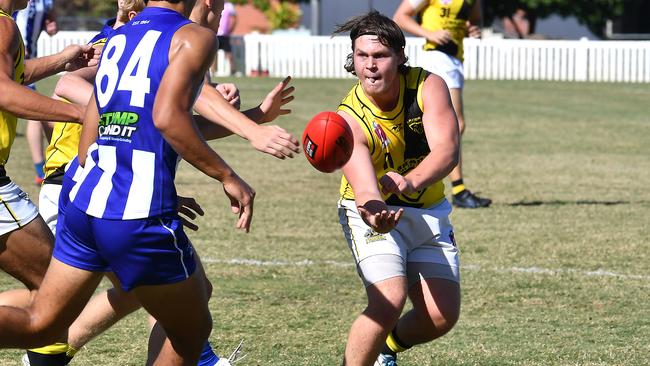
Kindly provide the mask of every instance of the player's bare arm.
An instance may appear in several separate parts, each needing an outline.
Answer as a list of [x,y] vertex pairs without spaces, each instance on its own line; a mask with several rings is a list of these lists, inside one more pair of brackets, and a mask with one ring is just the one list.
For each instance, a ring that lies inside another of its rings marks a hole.
[[101,51],[101,49],[95,48],[90,45],[70,45],[60,52],[49,56],[26,60],[25,65],[25,84],[29,84],[64,71],[74,71],[86,67],[97,65]]
[[391,231],[397,224],[403,211],[401,208],[399,211],[389,210],[380,193],[374,169],[372,164],[370,152],[367,139],[358,123],[350,116],[346,112],[337,112],[347,121],[353,133],[354,146],[351,157],[348,161],[342,168],[343,173],[352,187],[355,196],[355,200],[359,213],[364,221],[375,231],[381,233],[385,233]]
[[[209,120],[222,126],[228,130],[250,141],[251,145],[257,150],[274,156],[281,159],[288,157],[293,157],[293,153],[298,153],[298,141],[285,130],[277,126],[260,126],[254,121],[231,106],[225,101],[218,91],[208,85],[204,85],[194,107],[195,111]],[[269,93],[261,105],[252,109],[257,111],[246,111],[250,116],[256,119],[261,123],[269,121],[289,112],[281,107],[292,100],[293,87],[285,87],[291,79],[287,78]],[[213,131],[221,134],[220,128]],[[273,104],[279,100],[280,105]],[[270,94],[272,99],[268,100]]]
[[241,102],[240,93],[238,89],[235,84],[229,83],[219,83],[215,85],[213,84],[215,88],[224,98],[228,103],[232,105],[235,109],[240,110]]
[[457,164],[459,159],[460,139],[458,124],[449,93],[445,83],[439,76],[432,74],[427,77],[424,83],[422,95],[423,101],[423,125],[430,152],[420,164],[408,173],[405,177],[413,191],[417,191],[445,178]]
[[[262,123],[273,120],[279,116],[288,114],[292,111],[284,106],[293,100],[292,92],[294,91],[294,87],[287,87],[290,78],[287,78],[281,82],[272,90],[267,95],[261,104],[257,107],[244,111],[244,114],[249,113],[257,114],[252,119],[259,123]],[[201,113],[200,117],[195,118],[201,132],[206,140],[211,140],[231,135],[234,132],[221,125],[213,122],[221,118],[219,111],[214,104],[206,103],[202,103],[200,107]],[[298,142],[287,132],[283,129],[277,126],[266,126],[267,130],[269,128],[276,130],[277,138],[283,139],[276,144],[275,150],[281,150],[285,156],[293,156],[294,151],[286,147],[281,143],[285,140],[297,145]],[[211,94],[214,92],[202,89],[202,97],[206,92]]]
[[[235,227],[249,231],[253,211],[254,190],[236,174],[218,154],[210,148],[198,132],[191,113],[194,97],[189,91],[197,89],[216,52],[214,33],[195,24],[188,24],[175,33],[170,49],[169,64],[161,81],[153,108],[153,119],[156,127],[179,155],[203,173],[223,183],[224,190],[229,198],[233,212],[240,215]],[[220,97],[224,104],[232,108],[224,99]]]
[[451,39],[451,34],[446,30],[430,31],[422,27],[414,18],[417,11],[408,0],[403,0],[393,15],[393,19],[400,27],[413,35],[423,37],[436,44],[440,45],[448,43]]
[[482,9],[480,0],[476,0],[473,5],[468,22],[466,23],[466,27],[467,35],[472,38],[481,38],[482,13],[481,9]]
[[65,121],[78,122],[83,114],[83,107],[70,105],[44,96],[14,81],[14,57],[18,51],[20,34],[14,22],[3,16],[0,20],[0,91],[0,109],[11,113],[20,118],[31,120],[54,121]]
[[95,143],[98,137],[99,119],[100,119],[94,92],[93,92],[87,104],[84,117],[82,121],[83,125],[80,137],[78,151],[78,159],[81,166],[85,166],[85,161],[88,149],[94,143]]
[[82,105],[86,105],[89,101],[89,97],[93,92],[93,86],[85,74],[89,72],[96,73],[96,68],[85,68],[71,73],[67,73],[60,78],[57,83],[54,92],[56,96],[64,99],[72,103]]

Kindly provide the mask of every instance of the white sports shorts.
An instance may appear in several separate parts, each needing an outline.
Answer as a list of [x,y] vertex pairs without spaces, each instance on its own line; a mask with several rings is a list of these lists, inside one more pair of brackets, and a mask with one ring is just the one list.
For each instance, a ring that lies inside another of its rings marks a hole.
[[462,89],[464,85],[464,75],[463,64],[459,59],[439,51],[433,50],[422,52],[419,60],[420,66],[427,70],[440,76],[446,83],[449,89]]
[[39,195],[39,211],[45,222],[54,235],[55,234],[58,215],[58,203],[62,185],[60,184],[44,183],[41,188]]
[[[399,276],[407,277],[409,287],[426,278],[440,278],[460,282],[459,263],[459,252],[455,242],[453,228],[448,217],[451,212],[451,206],[446,199],[433,207],[422,209],[403,206],[404,212],[396,228],[386,234],[376,233],[362,220],[357,211],[356,204],[353,200],[339,200],[339,218],[344,234],[357,265],[357,270],[366,287],[383,280]],[[397,210],[401,207],[389,206],[389,209]]]
[[25,192],[13,182],[0,187],[0,236],[20,228],[26,225],[38,216],[38,209],[30,199],[27,193]]

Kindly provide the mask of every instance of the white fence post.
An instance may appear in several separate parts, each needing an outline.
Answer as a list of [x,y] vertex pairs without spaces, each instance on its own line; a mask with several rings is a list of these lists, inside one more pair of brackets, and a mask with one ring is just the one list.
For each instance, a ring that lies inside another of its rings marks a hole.
[[[513,40],[490,38],[486,39],[464,39],[465,52],[464,71],[467,79],[518,80],[549,80],[607,82],[650,82],[650,41],[589,41],[585,39],[576,41],[534,40]],[[350,41],[348,36],[298,36],[250,34],[243,37],[245,54],[245,75],[267,75],[275,77],[293,76],[311,78],[348,78],[353,77],[342,68],[350,51]],[[96,32],[80,32],[62,31],[51,37],[44,33],[40,38],[38,44],[39,55],[44,56],[59,52],[69,44],[86,44]],[[411,66],[418,66],[423,54],[424,38],[407,37],[405,51]],[[223,52],[219,51],[217,55],[218,65],[218,76],[229,75],[229,69]]]

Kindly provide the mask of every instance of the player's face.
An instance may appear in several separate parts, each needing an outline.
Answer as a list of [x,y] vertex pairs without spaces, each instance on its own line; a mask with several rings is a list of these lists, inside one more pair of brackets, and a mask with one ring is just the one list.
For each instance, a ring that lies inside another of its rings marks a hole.
[[355,40],[355,47],[353,55],[354,68],[357,75],[365,92],[370,95],[379,95],[395,89],[395,82],[399,86],[398,71],[398,67],[403,61],[403,55],[398,55],[390,48],[382,44],[375,35],[362,35]]

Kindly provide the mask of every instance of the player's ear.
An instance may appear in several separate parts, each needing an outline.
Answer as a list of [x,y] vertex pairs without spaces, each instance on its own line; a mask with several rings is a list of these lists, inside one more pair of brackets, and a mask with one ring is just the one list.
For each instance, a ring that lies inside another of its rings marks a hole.
[[128,15],[128,19],[130,20],[134,18],[138,13],[139,12],[133,11],[129,11]]
[[406,62],[406,58],[404,50],[404,48],[402,48],[398,53],[399,63],[400,65],[405,63]]

